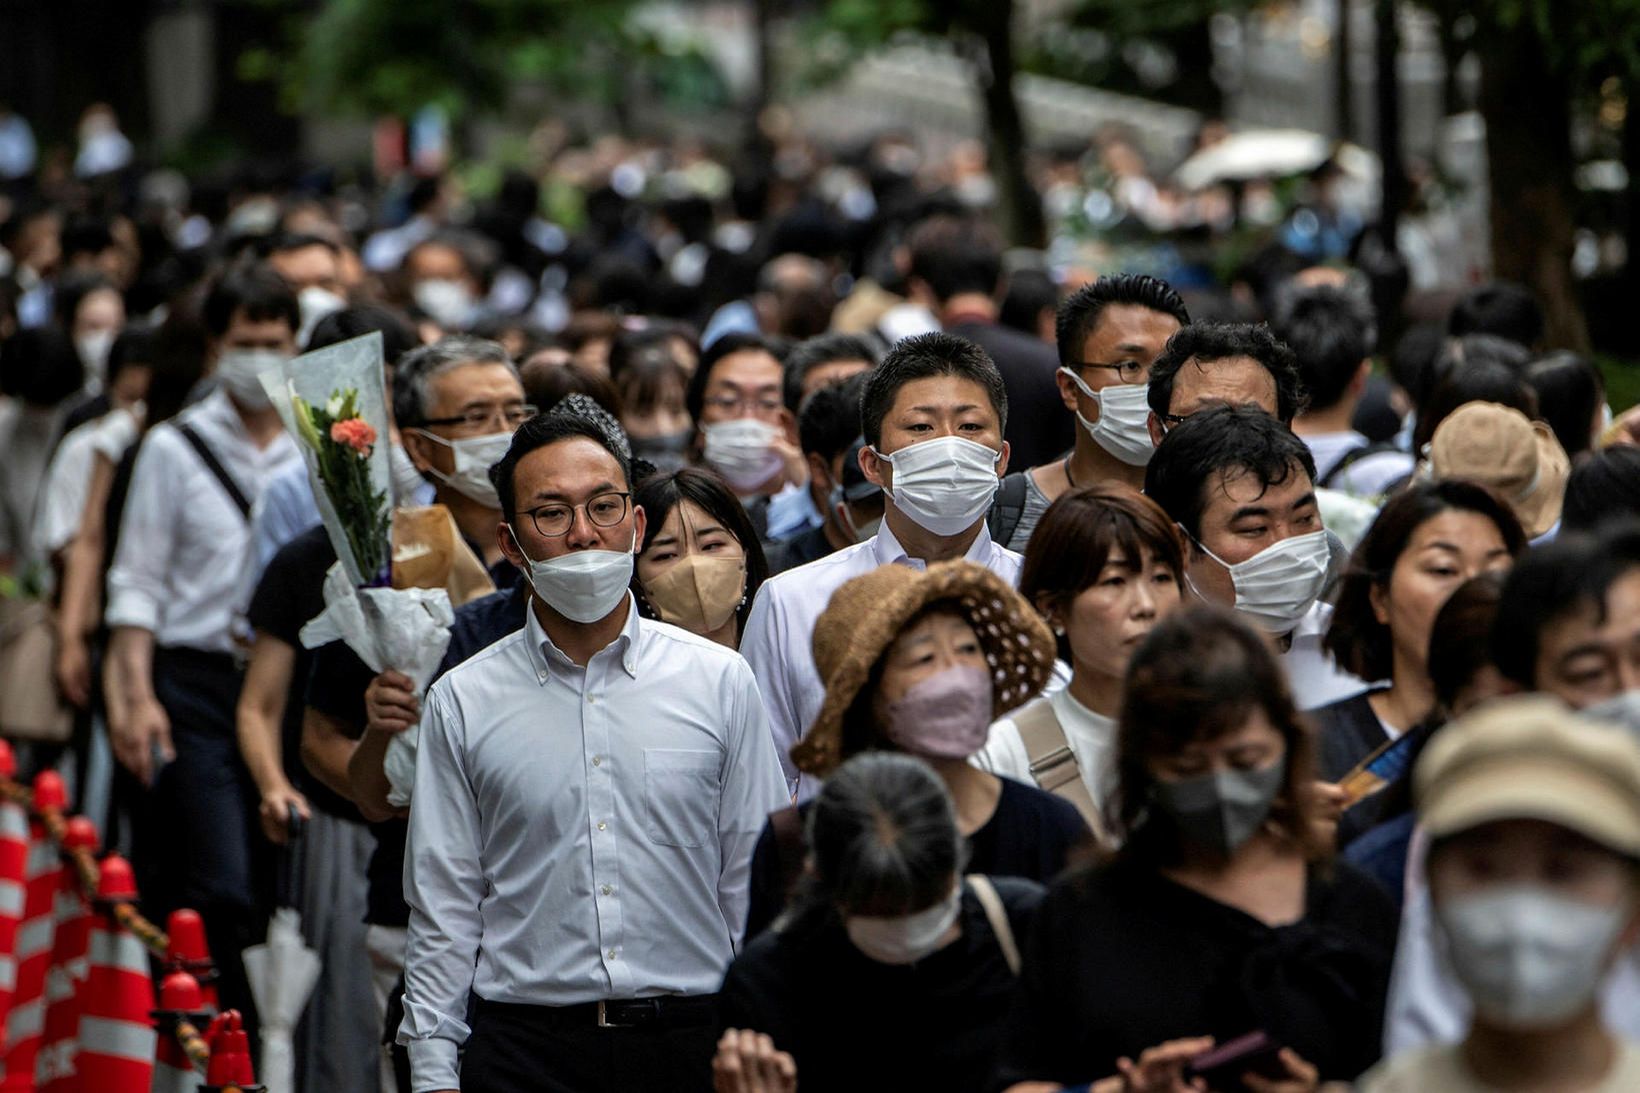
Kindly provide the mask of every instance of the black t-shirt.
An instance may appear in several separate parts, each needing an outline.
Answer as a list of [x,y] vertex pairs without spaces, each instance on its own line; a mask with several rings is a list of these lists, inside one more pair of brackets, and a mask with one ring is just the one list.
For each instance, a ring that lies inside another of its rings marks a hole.
[[300,643],[299,630],[324,609],[322,589],[326,572],[336,561],[336,554],[322,525],[302,533],[282,546],[270,561],[256,589],[247,612],[247,621],[255,630],[288,644],[296,653],[281,729],[281,753],[286,776],[314,807],[334,816],[362,822],[355,805],[325,786],[307,770],[300,755],[304,703],[314,654]]
[[[961,935],[950,944],[912,965],[887,965],[868,958],[849,941],[843,923],[832,914],[817,922],[765,933],[748,943],[728,970],[720,999],[721,1026],[763,1031],[795,1058],[800,1089],[901,1092],[916,1090],[979,1091],[986,1088],[1016,982],[978,898],[965,885],[960,908]],[[1023,950],[1043,891],[1039,884],[998,876],[991,881],[1002,899],[1016,944]]]
[[[1090,842],[1091,834],[1079,811],[1064,798],[1007,778],[1000,778],[1001,793],[991,818],[968,838],[969,856],[965,871],[999,877],[1017,877],[1046,884],[1063,872],[1074,851]],[[767,823],[756,844],[750,869],[747,938],[755,937],[767,928],[782,911],[788,901],[788,878],[796,874],[778,840],[773,823]],[[810,802],[797,806],[805,819]]]
[[[476,653],[523,626],[529,600],[529,587],[511,566],[495,567],[490,574],[502,590],[456,608],[449,646],[433,678],[437,678]],[[317,650],[306,703],[338,720],[356,735],[362,735],[366,719],[363,695],[375,674],[344,644],[336,641]],[[370,825],[378,844],[367,867],[366,923],[400,928],[408,925],[409,909],[403,898],[403,867],[407,828],[406,820],[395,818]]]
[[1321,1080],[1351,1081],[1377,1060],[1398,917],[1379,887],[1343,863],[1310,867],[1304,918],[1278,928],[1175,882],[1145,865],[1120,861],[1069,875],[1052,888],[1035,921],[993,1089],[1031,1080],[1081,1084],[1116,1073],[1116,1060],[1176,1038],[1210,1035],[1222,1042],[1260,1029],[1319,1068]]

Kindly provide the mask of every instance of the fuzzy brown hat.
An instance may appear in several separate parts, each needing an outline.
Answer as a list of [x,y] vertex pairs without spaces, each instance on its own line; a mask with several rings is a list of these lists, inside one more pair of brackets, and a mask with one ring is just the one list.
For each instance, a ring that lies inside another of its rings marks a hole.
[[932,606],[947,606],[961,614],[975,630],[993,674],[994,716],[1000,717],[1037,695],[1051,676],[1057,647],[1049,627],[1012,586],[986,568],[961,560],[934,564],[924,571],[901,565],[886,565],[849,581],[837,589],[814,628],[813,649],[816,666],[826,686],[824,702],[812,725],[792,750],[793,760],[802,772],[824,777],[842,761],[841,744],[844,718],[883,655],[910,622]]

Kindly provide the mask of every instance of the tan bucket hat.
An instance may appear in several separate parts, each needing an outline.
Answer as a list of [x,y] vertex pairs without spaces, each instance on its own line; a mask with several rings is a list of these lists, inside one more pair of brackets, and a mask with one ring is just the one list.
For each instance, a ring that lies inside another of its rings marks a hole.
[[1049,627],[1011,585],[987,569],[964,560],[933,564],[926,571],[890,564],[850,580],[837,589],[815,627],[813,642],[814,660],[827,689],[820,712],[790,754],[801,771],[823,777],[840,764],[844,718],[878,662],[907,624],[931,606],[948,606],[962,614],[977,634],[993,673],[995,716],[999,717],[1037,695],[1051,676],[1057,648]]
[[1559,521],[1570,467],[1569,459],[1547,423],[1532,421],[1518,410],[1495,403],[1476,401],[1459,406],[1437,428],[1429,444],[1428,463],[1430,473],[1437,479],[1468,479],[1492,488],[1510,504],[1530,539],[1547,533]]
[[1627,729],[1586,718],[1549,695],[1526,695],[1491,701],[1434,734],[1415,770],[1414,783],[1421,825],[1435,838],[1455,834],[1494,820],[1539,819],[1572,830],[1621,854],[1640,857],[1640,743]]

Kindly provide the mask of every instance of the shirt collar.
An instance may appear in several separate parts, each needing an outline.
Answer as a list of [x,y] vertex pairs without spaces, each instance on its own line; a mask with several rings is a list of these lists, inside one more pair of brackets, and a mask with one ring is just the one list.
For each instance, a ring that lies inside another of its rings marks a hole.
[[[926,569],[926,560],[910,558],[905,549],[894,536],[886,520],[879,525],[878,531],[871,541],[870,549],[877,565],[902,564],[919,569]],[[982,522],[979,533],[964,555],[964,560],[988,567],[993,553],[993,544],[986,523]]]
[[[532,605],[526,608],[525,643],[531,666],[539,683],[544,684],[551,675],[582,670],[555,645],[545,631]],[[594,655],[588,666],[602,658],[613,654],[618,656],[621,666],[630,678],[637,678],[637,654],[640,636],[641,617],[634,597],[627,592],[628,615],[621,631],[611,643]]]

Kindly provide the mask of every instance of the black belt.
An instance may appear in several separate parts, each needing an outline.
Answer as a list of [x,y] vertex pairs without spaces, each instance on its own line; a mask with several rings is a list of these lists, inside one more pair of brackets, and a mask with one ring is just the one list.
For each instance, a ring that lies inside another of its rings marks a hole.
[[474,1016],[490,1015],[554,1027],[667,1028],[707,1025],[716,1021],[718,995],[668,996],[600,1001],[560,1007],[492,1002],[473,995]]

